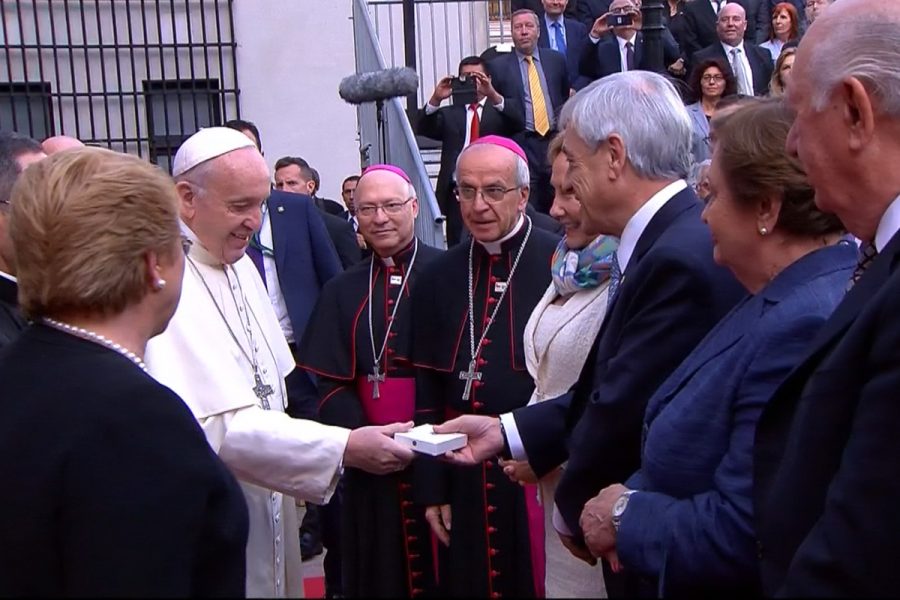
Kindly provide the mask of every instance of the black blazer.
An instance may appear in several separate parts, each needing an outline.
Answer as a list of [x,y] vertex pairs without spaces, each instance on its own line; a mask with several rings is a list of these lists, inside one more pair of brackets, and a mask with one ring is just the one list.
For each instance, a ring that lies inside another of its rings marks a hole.
[[[588,85],[591,80],[586,77],[579,75],[579,59],[585,45],[589,45],[588,30],[580,21],[572,18],[565,18],[564,23],[566,34],[566,56],[567,72],[572,88],[579,90]],[[539,18],[541,33],[537,44],[542,48],[551,49],[550,42],[550,36],[544,15],[540,13]]]
[[[579,59],[579,70],[582,75],[592,80],[596,80],[611,74],[621,72],[621,57],[619,47],[619,39],[614,35],[608,35],[593,45],[590,40],[585,44]],[[680,57],[679,48],[670,33],[669,35],[663,35],[664,64],[668,66],[677,61]],[[643,48],[643,34],[638,32],[635,39],[635,64],[637,69],[647,70]]]
[[0,355],[0,474],[6,493],[0,494],[0,529],[5,543],[0,544],[0,596],[141,596],[152,597],[245,596],[245,549],[248,533],[248,512],[242,492],[232,474],[211,449],[198,423],[182,400],[118,352],[42,325],[33,325]]
[[577,8],[577,18],[586,26],[588,31],[590,31],[596,19],[609,11],[611,0],[579,0]]
[[619,288],[575,387],[565,396],[514,411],[515,420],[531,466],[540,477],[568,459],[568,464],[556,492],[556,502],[570,530],[578,535],[580,515],[585,502],[607,485],[624,481],[639,468],[643,418],[649,398],[719,320],[747,293],[728,271],[714,264],[710,232],[700,218],[702,205],[690,187],[675,195],[654,216],[638,241]]
[[[684,54],[688,57],[714,43],[720,43],[716,29],[717,16],[709,0],[695,0],[686,4],[684,11],[686,23],[685,32],[685,43]],[[747,26],[744,36],[745,41],[755,43],[758,39],[758,31],[761,27],[768,32],[770,17],[766,7],[762,6],[760,0],[729,0],[729,3],[736,2],[745,8],[747,22]]]
[[[508,99],[515,99],[520,108],[522,121],[526,121],[524,110],[524,86],[522,80],[518,56],[515,50],[495,58],[488,63],[488,68],[491,74],[493,85],[497,92]],[[554,120],[558,119],[559,112],[569,96],[570,85],[566,60],[561,54],[553,50],[542,48],[537,51],[549,90],[547,90],[554,110]]]
[[764,593],[769,596],[893,596],[900,587],[900,511],[900,443],[900,319],[896,308],[900,294],[900,234],[895,234],[828,320],[809,349],[806,358],[779,387],[767,405],[757,427],[754,458],[754,496],[756,527]]
[[[770,53],[766,50],[748,42],[744,42],[744,50],[751,68],[753,79],[753,87],[755,95],[762,96],[768,93],[770,79],[774,68]],[[691,65],[696,65],[705,60],[712,59],[718,59],[724,61],[727,69],[733,75],[730,59],[726,54],[722,45],[717,39],[715,43],[694,54],[691,61]],[[695,0],[699,2],[706,0]]]

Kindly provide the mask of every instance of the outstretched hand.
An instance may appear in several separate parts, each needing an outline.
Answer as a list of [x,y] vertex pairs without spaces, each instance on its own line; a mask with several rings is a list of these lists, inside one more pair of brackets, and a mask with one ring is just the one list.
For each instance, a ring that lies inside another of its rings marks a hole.
[[503,436],[500,429],[500,419],[495,417],[471,415],[465,415],[433,427],[434,433],[462,433],[467,435],[467,445],[460,449],[445,454],[444,458],[456,464],[463,465],[474,465],[497,455],[503,450]]
[[412,450],[396,442],[392,438],[395,433],[410,431],[413,425],[412,421],[381,426],[366,426],[351,431],[344,453],[344,465],[380,475],[400,471],[412,461],[414,454]]

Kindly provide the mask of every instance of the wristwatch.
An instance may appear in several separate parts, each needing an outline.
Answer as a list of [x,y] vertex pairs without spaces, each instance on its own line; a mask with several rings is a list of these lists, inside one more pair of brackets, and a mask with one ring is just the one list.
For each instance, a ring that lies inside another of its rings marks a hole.
[[611,519],[614,529],[618,531],[622,517],[625,512],[626,511],[630,496],[636,492],[636,490],[629,490],[620,495],[613,506]]

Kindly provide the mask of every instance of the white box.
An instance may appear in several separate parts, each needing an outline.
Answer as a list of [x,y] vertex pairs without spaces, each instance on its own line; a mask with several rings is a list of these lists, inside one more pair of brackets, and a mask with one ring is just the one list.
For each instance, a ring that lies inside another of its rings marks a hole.
[[465,447],[467,443],[467,435],[459,433],[440,434],[432,432],[432,425],[421,425],[403,433],[395,433],[394,438],[397,442],[408,447],[417,452],[434,456],[440,456],[447,452]]

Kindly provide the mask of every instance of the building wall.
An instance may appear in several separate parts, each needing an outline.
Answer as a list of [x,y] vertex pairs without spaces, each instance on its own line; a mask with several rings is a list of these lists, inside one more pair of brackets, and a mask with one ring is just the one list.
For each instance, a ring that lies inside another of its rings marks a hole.
[[340,200],[340,183],[346,175],[359,172],[359,158],[356,109],[339,98],[337,91],[341,79],[355,72],[354,45],[350,0],[236,0],[234,4],[235,36],[238,43],[237,62],[242,118],[254,121],[260,129],[266,158],[271,168],[278,158],[285,155],[301,156],[320,172],[322,182],[321,196]]

